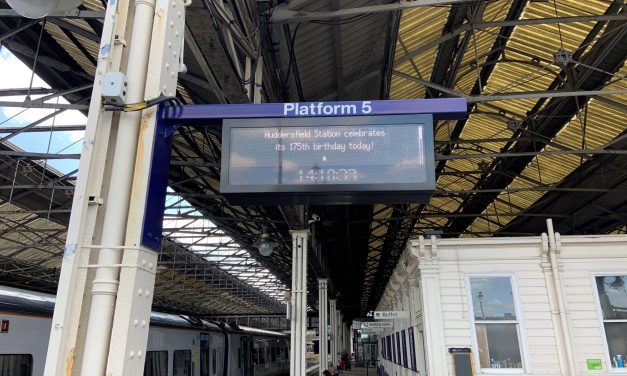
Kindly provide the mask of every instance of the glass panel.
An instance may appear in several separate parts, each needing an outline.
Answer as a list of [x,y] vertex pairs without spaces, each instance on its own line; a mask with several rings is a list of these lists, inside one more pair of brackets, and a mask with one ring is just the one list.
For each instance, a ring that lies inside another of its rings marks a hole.
[[0,376],[31,376],[32,374],[33,359],[32,355],[28,354],[23,354],[19,355],[0,355]]
[[516,320],[515,308],[510,277],[481,277],[479,278],[470,278],[470,283],[474,312],[475,320]]
[[254,365],[258,365],[259,364],[258,349],[259,348],[253,348],[252,353],[253,363]]
[[402,330],[401,333],[402,333],[401,337],[402,343],[403,365],[406,369],[408,366],[407,348],[406,341],[406,334],[405,330]]
[[168,351],[147,351],[146,354],[144,372],[144,376],[168,376]]
[[214,348],[212,351],[212,373],[215,374],[216,374],[217,370],[217,362],[216,351]]
[[415,340],[413,328],[409,328],[408,331],[409,335],[410,349],[410,358],[411,370],[413,371],[417,371],[416,359],[416,355]]
[[598,292],[604,319],[627,319],[627,290],[625,284],[625,279],[627,276],[601,276],[596,278]]
[[210,344],[210,334],[201,333],[200,336],[200,376],[209,376],[210,350],[209,346]]
[[481,368],[522,368],[520,351],[517,328],[517,324],[476,324],[476,330]]
[[192,357],[191,350],[178,350],[173,352],[173,376],[191,376],[191,371],[192,363],[191,361]]
[[625,360],[627,356],[627,323],[616,323],[606,322],[604,324],[608,347],[609,352],[613,367],[627,367]]
[[398,331],[396,334],[396,350],[397,358],[396,362],[397,364],[401,364],[401,353],[400,340],[400,336]]

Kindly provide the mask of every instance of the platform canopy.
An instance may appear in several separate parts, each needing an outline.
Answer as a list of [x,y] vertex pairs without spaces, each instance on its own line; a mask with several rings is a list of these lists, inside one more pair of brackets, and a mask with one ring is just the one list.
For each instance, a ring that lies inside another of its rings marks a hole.
[[[316,310],[318,277],[330,277],[330,295],[336,295],[346,318],[360,317],[375,307],[407,241],[416,236],[468,237],[537,235],[545,230],[544,219],[553,218],[556,230],[564,234],[597,234],[627,231],[627,67],[627,7],[623,1],[591,0],[417,0],[413,1],[319,0],[264,1],[246,0],[193,0],[187,15],[185,62],[188,71],[180,75],[177,95],[185,104],[251,102],[250,93],[260,87],[264,102],[338,101],[464,97],[469,102],[467,119],[435,122],[436,191],[428,203],[337,206],[233,206],[219,194],[221,133],[214,128],[181,127],[175,135],[162,251],[154,304],[165,310],[211,315],[274,314],[283,312],[283,292],[291,280],[291,229],[304,227],[314,213],[321,218],[311,226],[309,305]],[[27,114],[42,108],[85,112],[93,80],[106,0],[87,0],[78,10],[34,20],[18,17],[5,2],[0,2],[0,41],[3,47],[2,64],[16,57],[45,81],[49,87],[6,87],[0,90],[0,257],[0,283],[54,292],[64,241],[76,172],[50,168],[49,160],[75,160],[77,155],[24,142],[25,136],[46,134],[46,141],[63,132],[84,130],[84,125],[51,124],[53,117],[41,122],[7,120],[19,107]],[[278,246],[270,257],[262,257],[255,248],[264,227]],[[25,96],[53,95],[46,103],[23,100]],[[250,74],[259,64],[262,81],[253,86]],[[54,94],[64,97],[68,104],[57,103]]]

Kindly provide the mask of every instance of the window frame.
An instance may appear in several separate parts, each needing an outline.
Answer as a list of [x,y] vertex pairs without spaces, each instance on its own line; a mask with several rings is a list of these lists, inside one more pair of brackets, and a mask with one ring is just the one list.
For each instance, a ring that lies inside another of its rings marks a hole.
[[[165,352],[165,376],[169,375],[170,371],[170,350],[148,350],[150,351],[146,351],[144,359],[144,371],[143,375],[145,375],[147,370],[146,369],[146,362],[148,362],[149,353],[150,354],[164,354]],[[163,369],[160,370],[163,371]]]
[[[468,314],[470,321],[470,329],[473,348],[473,362],[477,368],[476,373],[493,374],[523,374],[531,372],[528,356],[528,347],[524,322],[524,318],[522,314],[522,306],[519,295],[516,274],[510,273],[473,273],[471,274],[466,274],[464,279],[466,294]],[[491,320],[479,321],[479,323],[492,324],[514,324],[518,335],[518,343],[521,359],[522,368],[482,368],[480,362],[478,341],[476,331],[476,327],[477,323],[474,315],[474,301],[470,281],[472,278],[509,278],[516,316],[516,320]]]
[[[622,374],[627,373],[627,368],[617,368],[613,367],[611,360],[605,327],[605,320],[604,318],[597,286],[596,281],[597,276],[598,277],[627,276],[627,271],[619,272],[621,271],[610,271],[606,272],[600,271],[602,272],[593,272],[590,277],[591,281],[591,286],[593,290],[595,302],[595,309],[598,323],[603,342],[603,347],[605,362],[604,368],[603,370],[608,372]],[[623,323],[627,323],[627,319],[619,319],[615,320],[609,320],[609,322]]]
[[408,335],[409,344],[410,352],[410,369],[415,372],[417,372],[417,365],[416,350],[415,339],[414,328],[415,327],[411,326],[407,329]]
[[395,344],[396,344],[397,355],[397,359],[396,364],[401,365],[402,365],[401,345],[400,342],[400,332],[395,332],[395,336],[396,340]]
[[406,330],[404,329],[402,330],[401,331],[401,344],[403,357],[402,358],[402,366],[405,368],[409,369],[408,355],[407,350],[407,341]]
[[0,356],[14,357],[21,356],[19,357],[24,357],[30,360],[30,372],[28,376],[33,376],[34,368],[34,355],[31,353],[0,353]]
[[189,354],[189,358],[190,364],[188,370],[190,371],[188,375],[193,375],[194,369],[193,364],[193,351],[190,349],[182,349],[180,350],[172,350],[172,373],[174,373],[174,367],[176,363],[176,359],[175,358],[177,353],[185,353]]

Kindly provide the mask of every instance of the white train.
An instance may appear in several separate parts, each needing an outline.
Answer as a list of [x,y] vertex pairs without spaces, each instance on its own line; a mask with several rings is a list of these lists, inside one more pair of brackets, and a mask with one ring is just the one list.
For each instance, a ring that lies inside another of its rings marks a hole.
[[[289,374],[289,336],[281,333],[258,329],[211,322],[188,316],[153,312],[151,318],[144,376],[264,376]],[[6,287],[0,286],[0,376],[43,376],[45,361],[54,305],[54,296]]]

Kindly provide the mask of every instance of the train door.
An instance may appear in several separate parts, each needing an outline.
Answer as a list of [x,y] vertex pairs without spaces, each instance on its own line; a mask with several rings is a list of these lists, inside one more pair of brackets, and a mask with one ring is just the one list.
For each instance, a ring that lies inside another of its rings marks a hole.
[[252,337],[248,336],[241,336],[240,341],[239,364],[241,365],[239,373],[240,376],[248,376],[253,375],[252,354],[253,344]]
[[200,369],[200,376],[210,376],[210,354],[211,356],[210,349],[210,335],[207,333],[201,333],[200,338],[199,345],[200,349],[199,353],[200,357],[199,361]]

